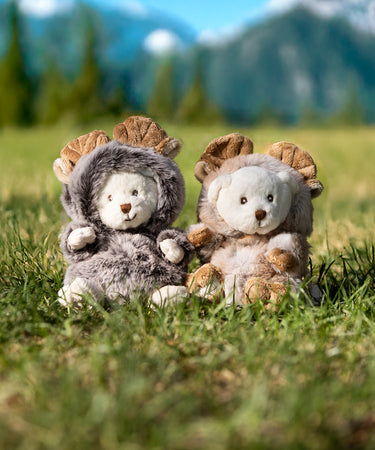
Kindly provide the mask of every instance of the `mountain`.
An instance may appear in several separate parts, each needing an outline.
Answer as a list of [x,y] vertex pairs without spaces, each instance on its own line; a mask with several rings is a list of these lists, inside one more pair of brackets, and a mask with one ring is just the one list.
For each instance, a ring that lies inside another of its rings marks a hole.
[[249,29],[241,35],[224,45],[204,48],[203,69],[207,88],[210,98],[230,117],[244,119],[255,117],[267,108],[276,109],[285,118],[291,121],[295,120],[305,108],[314,109],[324,114],[328,115],[342,108],[351,97],[355,96],[369,119],[375,121],[375,36],[360,31],[341,19],[320,17],[308,10],[300,7]]
[[[343,18],[360,30],[375,34],[375,0],[293,0],[289,0],[291,9],[297,6],[297,5],[302,6],[319,16],[325,18]],[[285,12],[285,8],[288,8],[287,3],[278,1],[271,1],[271,10],[275,13]]]
[[[66,72],[70,74],[76,73],[80,63],[85,41],[85,34],[89,22],[95,26],[97,45],[96,49],[99,63],[103,68],[110,67],[117,69],[123,69],[139,55],[144,49],[145,40],[154,32],[163,30],[163,37],[167,36],[177,44],[181,50],[193,44],[196,38],[195,33],[188,25],[164,14],[153,11],[149,13],[137,14],[129,10],[112,7],[104,2],[95,6],[80,2],[73,2],[72,7],[59,13],[45,17],[40,17],[28,14],[22,14],[22,33],[25,52],[31,73],[38,74],[52,61],[57,64]],[[7,42],[7,3],[0,5],[0,56],[5,53]]]
[[[23,41],[28,69],[37,79],[47,65],[52,63],[73,78],[81,65],[88,21],[96,28],[96,52],[99,64],[105,75],[105,95],[120,85],[125,87],[127,99],[134,108],[144,110],[153,88],[160,58],[147,52],[144,46],[151,35],[167,42],[177,42],[180,51],[171,57],[176,87],[180,96],[189,87],[195,73],[200,70],[208,97],[230,119],[246,122],[253,121],[270,114],[292,123],[308,112],[328,117],[346,108],[360,110],[368,121],[375,122],[375,35],[364,32],[339,16],[317,14],[310,8],[298,7],[243,29],[241,33],[213,46],[198,44],[196,35],[188,26],[162,14],[155,13],[135,14],[130,11],[102,6],[93,8],[83,3],[72,3],[72,8],[62,13],[42,18],[26,15],[22,18]],[[0,57],[6,51],[7,5],[0,3]]]

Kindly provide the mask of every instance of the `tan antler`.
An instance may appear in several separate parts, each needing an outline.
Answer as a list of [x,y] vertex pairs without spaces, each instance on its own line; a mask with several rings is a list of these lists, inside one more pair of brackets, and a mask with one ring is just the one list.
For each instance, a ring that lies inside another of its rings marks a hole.
[[317,174],[316,166],[311,156],[294,144],[288,142],[282,141],[273,144],[267,153],[283,162],[296,170],[304,176],[305,182],[309,188],[313,198],[320,195],[324,188],[320,181],[316,178]]
[[210,142],[201,156],[200,160],[195,164],[194,173],[197,179],[202,183],[204,179],[211,171],[221,167],[225,160],[232,158],[239,155],[247,155],[253,153],[253,144],[250,139],[238,133],[234,133],[219,137]]
[[152,147],[159,153],[169,158],[173,159],[179,152],[181,145],[179,141],[173,137],[169,137],[161,126],[150,118],[139,116],[131,116],[122,123],[115,126],[113,132],[114,139],[122,143],[137,147]]
[[103,130],[95,130],[94,131],[79,137],[71,141],[61,150],[60,157],[54,161],[53,168],[55,175],[59,180],[67,185],[69,174],[71,173],[81,156],[89,153],[101,145],[108,143],[110,139]]

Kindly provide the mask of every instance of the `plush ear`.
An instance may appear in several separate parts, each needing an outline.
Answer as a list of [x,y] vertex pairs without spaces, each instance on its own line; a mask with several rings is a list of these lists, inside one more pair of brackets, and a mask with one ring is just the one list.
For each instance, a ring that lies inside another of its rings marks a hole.
[[139,171],[140,174],[146,177],[153,178],[154,176],[151,170],[149,169],[143,169]]
[[229,187],[232,181],[232,179],[231,175],[227,174],[217,177],[209,186],[207,195],[208,197],[208,201],[213,204],[216,204],[219,194],[222,188]]
[[296,180],[290,173],[286,172],[281,172],[277,173],[277,175],[282,182],[286,183],[289,187],[292,193],[295,194],[299,192],[299,188],[298,184]]
[[219,137],[210,142],[201,156],[200,160],[196,164],[194,170],[195,177],[202,183],[207,175],[212,171],[220,168],[224,161],[239,155],[251,154],[253,151],[253,144],[251,140],[241,134],[233,133],[220,137]]
[[322,184],[319,180],[315,179],[311,179],[313,180],[307,180],[306,183],[309,188],[312,199],[317,197],[321,194],[324,189],[323,185]]
[[81,156],[92,152],[95,148],[108,143],[110,139],[103,130],[95,130],[71,141],[60,151],[60,158],[56,159],[53,165],[53,169],[56,176],[63,183],[67,184],[69,175],[71,173]]
[[181,145],[177,139],[168,136],[161,126],[150,118],[139,116],[132,116],[127,118],[124,122],[115,126],[113,132],[114,139],[121,143],[136,147],[150,147],[155,149],[159,153],[171,159],[175,158],[179,152]]
[[53,170],[58,180],[63,183],[66,184],[68,183],[68,177],[70,172],[69,172],[68,168],[62,158],[59,158],[54,161],[53,166]]
[[293,143],[282,141],[273,144],[267,153],[283,162],[296,170],[303,175],[306,184],[309,188],[312,198],[319,196],[324,189],[322,183],[316,178],[317,174],[316,166],[313,160],[309,154],[301,149]]

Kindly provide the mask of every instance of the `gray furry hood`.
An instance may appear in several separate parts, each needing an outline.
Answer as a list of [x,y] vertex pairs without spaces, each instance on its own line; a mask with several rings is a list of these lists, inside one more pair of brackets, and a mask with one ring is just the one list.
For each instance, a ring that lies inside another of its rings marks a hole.
[[176,163],[170,159],[156,152],[153,148],[139,147],[133,147],[116,141],[112,141],[96,148],[90,153],[81,157],[69,177],[69,184],[64,186],[61,200],[65,210],[74,221],[81,222],[87,222],[95,226],[99,230],[105,230],[106,226],[101,221],[96,202],[103,186],[109,175],[118,172],[137,172],[145,170],[151,171],[158,187],[158,203],[156,211],[147,223],[128,231],[135,232],[146,231],[155,235],[164,229],[171,226],[178,216],[183,207],[185,199],[185,193],[183,177]]

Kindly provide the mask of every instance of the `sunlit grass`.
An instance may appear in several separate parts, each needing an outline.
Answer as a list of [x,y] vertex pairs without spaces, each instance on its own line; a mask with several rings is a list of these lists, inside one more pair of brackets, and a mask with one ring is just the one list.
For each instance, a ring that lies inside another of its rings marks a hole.
[[77,312],[67,311],[55,301],[64,276],[64,262],[58,246],[58,235],[64,221],[59,200],[61,188],[52,171],[52,163],[67,141],[95,128],[104,129],[111,137],[113,124],[110,120],[80,127],[63,124],[49,128],[0,130],[0,449],[36,449],[300,449],[375,448],[375,340],[374,170],[375,164],[375,129],[310,129],[276,128],[238,129],[231,127],[196,127],[162,124],[168,132],[183,141],[183,149],[177,160],[185,178],[187,203],[177,225],[185,227],[196,221],[196,204],[201,184],[193,178],[193,167],[208,142],[219,135],[239,130],[253,139],[256,151],[262,152],[273,142],[280,140],[293,141],[311,153],[318,166],[318,174],[326,189],[315,202],[315,226],[311,259],[314,273],[327,297],[321,308],[306,305],[303,298],[293,297],[287,299],[278,314],[268,312],[259,304],[241,309],[226,308],[224,304],[204,305],[195,297],[187,303],[156,311],[136,301],[126,306],[114,306],[110,312],[96,306]]

